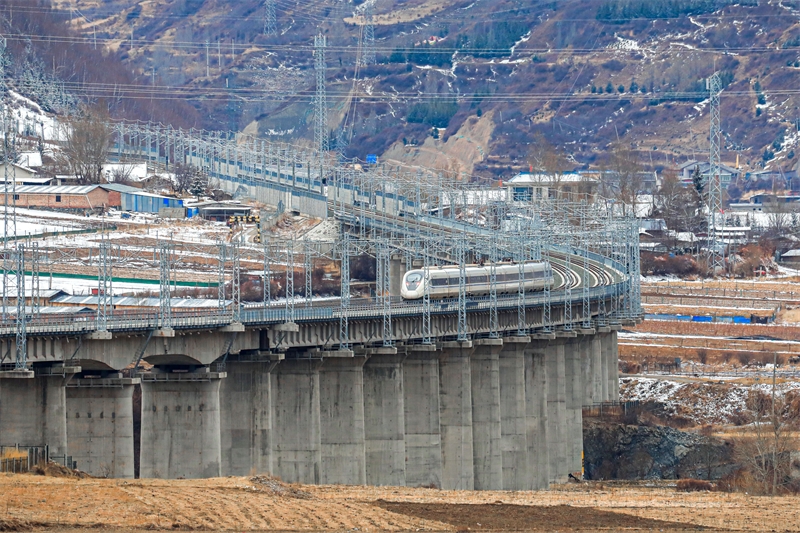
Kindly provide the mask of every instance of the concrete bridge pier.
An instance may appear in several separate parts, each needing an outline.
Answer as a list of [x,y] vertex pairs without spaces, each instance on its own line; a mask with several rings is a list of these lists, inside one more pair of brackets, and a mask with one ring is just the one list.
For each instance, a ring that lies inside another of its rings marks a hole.
[[550,343],[546,352],[547,400],[547,441],[549,453],[549,466],[550,482],[561,483],[568,481],[567,455],[568,437],[567,430],[565,350],[567,342],[564,338],[560,338]]
[[582,390],[581,405],[588,406],[594,404],[594,390],[592,348],[596,335],[593,335],[584,337],[580,347],[581,386]]
[[321,474],[320,401],[320,381],[319,370],[322,364],[321,354],[317,352],[314,359],[307,356],[300,358],[288,358],[281,362],[271,374],[273,409],[273,440],[272,455],[273,473],[285,481],[312,484],[320,484]]
[[227,377],[220,383],[221,475],[247,476],[253,474],[272,473],[272,397],[271,374],[280,359],[273,355],[271,359],[248,360],[238,357],[229,358],[226,364]]
[[528,469],[531,487],[533,490],[548,489],[550,481],[550,454],[548,433],[550,429],[548,422],[549,415],[548,408],[548,393],[550,384],[547,378],[547,356],[552,349],[547,340],[537,340],[528,344],[525,350],[525,396],[526,438]]
[[533,486],[532,477],[527,458],[525,374],[525,350],[531,339],[527,336],[504,337],[502,350],[499,354],[499,370],[500,416],[502,471],[502,490],[530,490]]
[[75,374],[82,370],[79,366],[55,365],[38,367],[32,370],[0,372],[0,444],[5,445],[43,446],[48,444],[51,457],[68,455],[66,419],[66,383]]
[[471,359],[474,349],[472,341],[452,341],[442,343],[442,349],[439,361],[439,392],[442,459],[442,489],[455,490],[474,490],[474,468],[471,383]]
[[406,459],[406,485],[412,487],[421,486],[443,488],[443,480],[442,447],[440,427],[439,368],[439,353],[434,345],[413,345],[408,347],[408,355],[403,365],[403,379]]
[[503,347],[503,339],[479,339],[474,341],[475,349],[471,358],[472,429],[473,443],[474,490],[503,490],[503,472],[501,439],[500,390],[500,366],[499,355]]
[[609,393],[611,401],[619,401],[619,371],[618,338],[617,330],[612,330],[609,335],[608,343],[610,352],[609,371]]
[[610,400],[609,375],[610,361],[610,351],[607,339],[611,336],[607,333],[597,334],[599,347],[599,355],[598,360],[599,368],[594,372],[600,381],[598,389],[599,395],[599,402],[606,402]]
[[365,455],[365,426],[363,382],[363,369],[366,359],[365,355],[355,355],[349,349],[335,352],[327,352],[319,371],[320,477],[320,484],[337,484],[362,485],[366,483]]
[[567,473],[580,474],[582,467],[583,440],[582,425],[582,411],[584,390],[582,370],[582,357],[590,337],[583,334],[565,344],[566,399],[567,427]]
[[164,368],[155,368],[152,373],[141,374],[142,402],[140,474],[142,478],[204,478],[221,476],[220,389],[221,380],[227,376],[225,372],[211,372],[208,367],[201,367],[192,372],[172,372]]
[[134,478],[133,394],[134,386],[140,383],[140,378],[123,378],[120,374],[116,373],[105,377],[88,379],[73,379],[68,382],[66,390],[66,422],[68,453],[76,464],[77,468],[94,476],[117,478]]
[[406,358],[405,347],[400,354],[397,348],[388,347],[374,349],[363,368],[363,394],[364,398],[366,483],[370,485],[385,486],[406,486],[406,448],[405,444],[404,381],[403,362]]

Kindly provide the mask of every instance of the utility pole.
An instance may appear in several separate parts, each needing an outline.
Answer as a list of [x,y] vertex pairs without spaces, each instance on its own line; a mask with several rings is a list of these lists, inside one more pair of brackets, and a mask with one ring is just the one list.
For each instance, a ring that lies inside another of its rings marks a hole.
[[721,81],[718,73],[714,73],[707,81],[707,88],[710,93],[710,136],[709,173],[707,181],[708,231],[708,239],[707,248],[708,266],[714,276],[718,267],[724,267],[724,256],[719,252],[720,242],[720,232],[717,223],[722,221],[722,194],[720,180],[720,150],[721,140],[720,117],[720,105]]
[[206,77],[210,77],[210,43],[209,39],[206,39],[206,44],[205,42],[206,48]]
[[275,5],[275,0],[265,0],[265,17],[264,34],[267,35],[273,36],[277,34],[276,12]]

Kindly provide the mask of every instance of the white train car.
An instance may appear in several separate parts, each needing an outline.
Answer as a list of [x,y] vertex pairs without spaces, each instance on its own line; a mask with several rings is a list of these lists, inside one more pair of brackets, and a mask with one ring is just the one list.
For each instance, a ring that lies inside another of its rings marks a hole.
[[[428,268],[429,297],[435,299],[458,297],[459,291],[459,268],[455,266]],[[552,287],[553,283],[552,271],[547,262],[526,262],[523,267],[524,286],[526,291],[542,290],[547,286]],[[486,295],[490,293],[491,266],[469,265],[465,269],[467,295]],[[498,294],[518,292],[520,273],[519,264],[514,263],[496,264],[496,290]],[[409,270],[402,279],[401,294],[402,298],[407,300],[420,299],[424,297],[426,278],[425,269]]]

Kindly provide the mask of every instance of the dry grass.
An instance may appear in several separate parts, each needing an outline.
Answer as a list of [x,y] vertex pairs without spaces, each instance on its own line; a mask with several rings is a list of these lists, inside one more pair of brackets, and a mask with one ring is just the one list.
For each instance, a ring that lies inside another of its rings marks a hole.
[[[144,529],[168,529],[322,531],[360,530],[383,531],[444,531],[456,529],[451,525],[391,512],[373,505],[380,501],[461,504],[488,504],[500,502],[508,504],[534,506],[557,506],[568,505],[721,530],[763,531],[778,530],[800,531],[798,516],[800,497],[755,498],[747,495],[699,492],[683,493],[664,485],[654,488],[587,483],[558,486],[549,492],[448,491],[399,487],[299,486],[281,484],[282,490],[244,478],[222,478],[203,480],[126,480],[48,478],[28,475],[0,475],[0,522],[38,524],[54,527],[94,527]],[[574,528],[585,530],[591,525],[576,523]],[[295,492],[308,496],[294,497]]]

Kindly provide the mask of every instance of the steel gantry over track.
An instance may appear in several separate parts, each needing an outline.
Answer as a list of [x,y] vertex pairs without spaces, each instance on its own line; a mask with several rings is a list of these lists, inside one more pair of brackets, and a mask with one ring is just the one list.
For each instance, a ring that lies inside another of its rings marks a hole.
[[[318,167],[319,154],[305,153],[289,146],[218,133],[174,130],[169,127],[126,123],[114,125],[117,136],[114,150],[119,158],[144,159],[161,166],[181,160],[203,168],[222,183],[251,196],[266,195],[261,201],[292,208],[295,201],[335,220],[340,230],[335,238],[324,241],[297,239],[200,247],[175,242],[146,251],[100,243],[95,253],[100,292],[111,291],[111,271],[150,254],[150,266],[163,288],[159,306],[138,312],[112,313],[114,299],[101,294],[97,315],[75,320],[63,315],[46,315],[36,308],[14,312],[8,305],[0,333],[7,338],[18,336],[20,319],[24,336],[113,332],[222,328],[235,324],[255,328],[272,328],[281,333],[270,348],[287,349],[296,344],[308,324],[332,323],[329,333],[313,341],[325,348],[342,348],[366,342],[389,347],[396,341],[426,343],[510,334],[549,335],[561,331],[586,330],[639,319],[642,315],[639,284],[638,227],[633,219],[617,217],[604,203],[585,198],[508,199],[503,189],[489,188],[423,169],[408,172],[379,165],[360,170],[331,160]],[[406,301],[399,297],[400,277],[410,268],[426,269],[450,265],[459,273],[457,297],[433,300],[427,292],[420,300]],[[497,266],[502,263],[544,261],[553,274],[554,286],[541,291],[498,292]],[[174,308],[174,281],[206,264],[208,279],[216,279],[218,298],[209,308],[187,312]],[[352,261],[365,257],[374,262],[376,278],[370,293],[351,293]],[[466,289],[466,266],[474,263],[491,267],[489,294],[474,295]],[[42,246],[37,252],[51,262],[62,252]],[[15,350],[5,350],[1,364],[16,363]],[[257,291],[242,292],[243,284],[259,283]],[[193,253],[206,256],[203,262],[188,259]],[[366,322],[378,327],[365,334]],[[217,257],[216,264],[209,264],[207,256]]]

